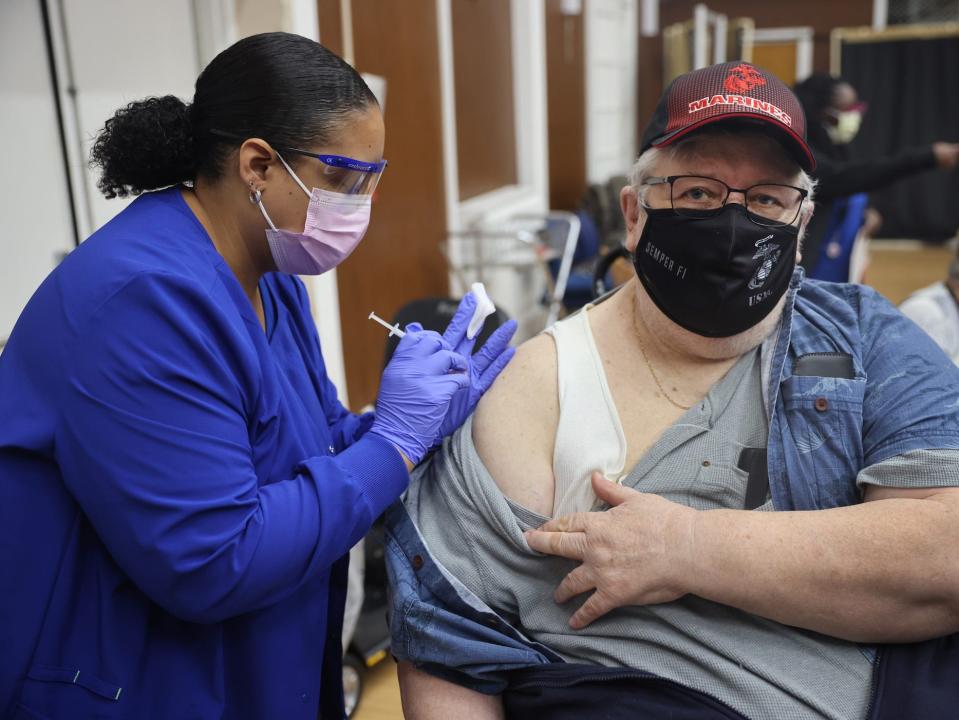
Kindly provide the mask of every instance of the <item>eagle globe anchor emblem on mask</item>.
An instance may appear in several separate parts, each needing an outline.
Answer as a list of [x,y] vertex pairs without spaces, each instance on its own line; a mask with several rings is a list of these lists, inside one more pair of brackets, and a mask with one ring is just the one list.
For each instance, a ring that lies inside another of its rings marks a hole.
[[749,290],[757,290],[763,287],[771,274],[782,253],[782,249],[777,246],[770,246],[766,243],[775,237],[771,234],[756,241],[755,245],[757,250],[752,259],[762,261],[748,284]]

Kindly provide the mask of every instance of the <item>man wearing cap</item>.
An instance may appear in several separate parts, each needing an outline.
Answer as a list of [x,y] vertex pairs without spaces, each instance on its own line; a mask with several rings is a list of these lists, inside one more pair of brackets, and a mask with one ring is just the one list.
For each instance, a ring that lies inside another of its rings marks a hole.
[[418,470],[403,502],[388,510],[387,554],[392,588],[391,627],[407,718],[542,718],[954,718],[959,697],[959,377],[959,371],[926,335],[868,287],[805,281],[797,260],[813,194],[802,108],[777,78],[746,63],[726,63],[682,75],[664,92],[621,200],[637,278],[523,345],[467,424]]

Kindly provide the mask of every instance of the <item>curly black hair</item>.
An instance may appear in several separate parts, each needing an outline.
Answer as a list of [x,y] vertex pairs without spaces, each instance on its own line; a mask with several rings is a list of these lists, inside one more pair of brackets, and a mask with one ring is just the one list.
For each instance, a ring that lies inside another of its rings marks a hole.
[[98,188],[108,198],[137,195],[145,191],[176,184],[195,177],[196,165],[190,108],[179,98],[168,95],[161,97],[153,97],[131,103],[120,109],[105,124],[91,149],[91,164],[102,167]]
[[97,186],[107,198],[135,195],[203,177],[214,181],[221,175],[224,159],[248,137],[260,137],[278,146],[305,147],[326,142],[349,113],[375,106],[378,102],[359,74],[346,62],[316,42],[297,35],[276,32],[245,37],[216,56],[198,77],[191,106],[175,96],[152,97],[128,104],[106,121],[91,150],[91,164],[103,170]]

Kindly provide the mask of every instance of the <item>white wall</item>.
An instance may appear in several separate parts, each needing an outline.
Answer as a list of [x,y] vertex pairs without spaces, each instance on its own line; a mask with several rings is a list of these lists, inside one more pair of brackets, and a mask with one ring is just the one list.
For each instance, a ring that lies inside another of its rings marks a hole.
[[106,200],[96,189],[97,172],[86,163],[93,140],[107,119],[121,106],[144,97],[171,94],[190,102],[199,64],[191,0],[84,0],[80,2],[74,0],[63,3],[66,33],[59,51],[67,50],[76,91],[76,128],[80,150],[74,161],[82,164],[86,209],[89,214],[85,235],[101,226],[131,201],[121,199]]
[[[285,30],[316,38],[316,3],[310,0],[66,0],[62,3],[48,1],[72,177],[81,240],[130,203],[129,199],[106,200],[96,189],[97,173],[87,165],[92,140],[108,118],[123,104],[152,95],[172,94],[191,101],[196,75],[214,55],[237,38],[260,31]],[[73,229],[39,0],[0,0],[0,133],[7,138],[7,168],[15,168],[0,178],[0,205],[5,223],[0,238],[0,344],[7,338],[26,301],[63,254],[73,248]],[[344,399],[346,392],[335,272],[307,280],[330,374]],[[71,84],[75,91],[75,102],[67,91]]]
[[586,86],[586,140],[587,176],[590,183],[605,182],[610,176],[625,174],[635,158],[636,146],[636,70],[638,39],[637,0],[586,0],[584,11]]
[[6,340],[26,302],[43,279],[56,265],[58,255],[74,247],[72,223],[59,139],[56,113],[44,39],[40,6],[36,0],[3,0],[0,4],[0,134],[5,140],[5,171],[0,176],[0,214],[3,224],[0,234],[0,345]]
[[[148,95],[171,93],[190,98],[198,64],[191,0],[169,0],[161,4],[151,0],[75,0],[62,3],[48,2],[55,60],[79,232],[81,240],[119,211],[128,201],[106,201],[96,190],[96,174],[88,165],[89,150],[96,132],[120,105]],[[75,245],[58,121],[39,0],[3,0],[0,4],[0,131],[7,140],[7,171],[0,183],[0,207],[3,211],[4,230],[0,235],[0,341],[5,340],[29,296],[56,264],[58,258]]]

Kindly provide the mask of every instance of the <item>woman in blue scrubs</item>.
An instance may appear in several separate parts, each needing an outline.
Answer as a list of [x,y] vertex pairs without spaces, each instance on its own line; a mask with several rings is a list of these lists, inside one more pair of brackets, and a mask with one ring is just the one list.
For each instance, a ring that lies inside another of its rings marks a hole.
[[383,169],[384,126],[376,100],[355,70],[305,37],[274,33],[243,39],[216,57],[199,77],[191,106],[169,96],[130,104],[109,120],[93,148],[104,194],[141,196],[85,242],[46,279],[20,317],[0,364],[0,718],[285,718],[343,717],[340,639],[349,549],[406,486],[411,465],[460,424],[508,360],[512,326],[503,326],[474,357],[464,331],[473,307],[467,299],[443,337],[412,324],[383,375],[375,414],[354,416],[340,404],[325,368],[306,293],[296,274],[318,274],[340,263],[362,238],[369,220],[371,194]]

